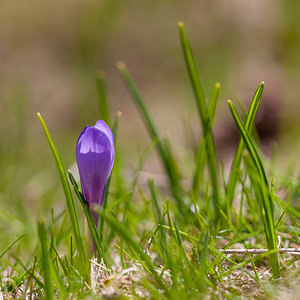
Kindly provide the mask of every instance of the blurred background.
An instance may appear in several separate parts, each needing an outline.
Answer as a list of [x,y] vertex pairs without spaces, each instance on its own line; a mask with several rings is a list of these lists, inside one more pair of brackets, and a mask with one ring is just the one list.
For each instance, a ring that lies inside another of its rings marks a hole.
[[[248,106],[256,89],[261,81],[265,81],[265,89],[257,125],[264,151],[268,157],[274,149],[279,158],[278,163],[283,170],[290,168],[297,174],[298,156],[300,145],[299,133],[300,91],[300,2],[296,0],[235,0],[191,1],[167,0],[163,1],[103,0],[1,1],[0,13],[0,164],[1,168],[0,183],[1,220],[13,222],[14,231],[24,225],[14,217],[28,218],[28,209],[35,219],[37,212],[49,211],[51,207],[64,207],[65,203],[53,159],[36,114],[40,112],[44,118],[60,152],[66,168],[70,168],[74,164],[76,139],[83,128],[99,119],[99,109],[95,74],[100,68],[106,72],[106,86],[110,109],[113,119],[118,111],[122,112],[118,142],[122,155],[122,163],[125,169],[134,169],[140,154],[150,141],[137,110],[123,83],[116,65],[117,60],[124,61],[139,87],[162,134],[169,136],[183,170],[189,175],[194,163],[183,163],[191,154],[201,135],[201,128],[180,45],[177,24],[180,20],[184,22],[192,45],[207,99],[215,82],[221,82],[221,91],[214,130],[220,158],[227,162],[238,138],[226,101],[230,99]],[[154,152],[145,168],[149,172],[162,172]],[[6,225],[0,225],[2,230],[10,232]]]

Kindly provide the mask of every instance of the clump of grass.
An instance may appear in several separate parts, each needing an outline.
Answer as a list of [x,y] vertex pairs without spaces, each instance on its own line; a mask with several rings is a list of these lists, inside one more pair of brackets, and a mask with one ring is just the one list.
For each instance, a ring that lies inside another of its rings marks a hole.
[[[17,243],[22,243],[23,234],[14,241],[0,254],[2,271],[8,275],[1,275],[1,292],[12,297],[79,298],[102,297],[144,297],[162,299],[187,299],[204,297],[229,298],[241,296],[260,296],[276,294],[278,283],[273,280],[285,277],[287,270],[295,269],[300,252],[294,248],[298,241],[299,213],[293,203],[276,195],[276,178],[271,178],[263,164],[264,160],[251,135],[255,117],[262,97],[264,83],[260,84],[255,93],[244,123],[232,102],[228,101],[229,108],[241,136],[241,140],[235,152],[229,178],[222,179],[221,164],[216,155],[213,127],[220,89],[219,82],[214,85],[208,102],[203,92],[196,64],[184,25],[180,21],[179,31],[182,48],[195,98],[203,133],[199,143],[190,189],[186,189],[181,181],[183,174],[176,161],[173,147],[160,133],[135,83],[124,63],[117,63],[121,75],[144,121],[152,141],[137,162],[136,172],[131,183],[121,173],[119,161],[121,153],[116,149],[116,162],[106,189],[103,204],[99,212],[98,229],[77,182],[69,170],[69,181],[57,149],[42,116],[38,115],[53,154],[65,195],[67,209],[55,215],[52,209],[50,224],[42,219],[37,223],[37,238],[31,238],[37,247],[26,262],[14,255],[14,262],[3,259]],[[140,187],[138,183],[139,172],[153,147],[157,150],[169,182],[170,195],[158,189],[155,176],[149,178],[147,188]],[[101,72],[97,79],[101,117],[108,122],[113,119],[109,112],[104,86],[104,78]],[[116,142],[120,115],[118,115],[112,129]],[[80,206],[75,205],[70,183],[73,187]],[[232,203],[239,200],[239,211]],[[94,251],[89,239],[93,239]],[[295,273],[295,277],[299,281],[299,275]],[[86,219],[87,229],[82,217]]]

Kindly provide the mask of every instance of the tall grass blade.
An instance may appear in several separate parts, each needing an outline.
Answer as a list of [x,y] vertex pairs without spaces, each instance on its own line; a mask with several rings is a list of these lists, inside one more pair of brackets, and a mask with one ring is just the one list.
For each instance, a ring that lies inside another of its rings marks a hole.
[[[192,188],[194,192],[198,192],[205,167],[207,158],[206,147],[206,145],[204,137],[202,135],[199,145],[197,153],[196,162],[196,166],[193,178],[193,186]],[[212,128],[214,120],[216,109],[220,91],[220,84],[216,83],[213,88],[208,106],[208,113]]]
[[[230,100],[228,100],[229,107],[237,127],[248,151],[251,158],[248,162],[252,163],[255,167],[255,171],[249,172],[250,180],[252,181],[255,192],[261,208],[262,217],[264,222],[265,232],[267,244],[269,250],[277,250],[276,241],[275,225],[274,216],[274,206],[271,195],[266,174],[261,160],[259,156],[258,152],[253,141],[248,132],[244,126],[235,108]],[[270,257],[273,275],[277,279],[279,276],[279,266],[278,257],[277,253],[272,253]]]
[[201,268],[199,274],[199,289],[202,294],[204,294],[206,290],[205,277],[206,279],[207,263],[208,263],[207,258],[208,250],[209,238],[209,234],[207,231],[204,237],[202,252],[201,254],[200,267]]
[[37,113],[38,116],[46,136],[54,157],[58,171],[63,188],[71,220],[73,230],[77,247],[85,273],[87,271],[86,258],[84,249],[80,232],[77,215],[72,195],[67,176],[60,157],[52,139],[47,127],[40,113]]
[[[242,159],[242,156],[245,145],[244,144],[243,139],[241,139],[237,147],[232,164],[231,169],[227,185],[226,194],[226,198],[227,214],[229,219],[231,219],[231,207],[234,196],[236,184],[237,184],[239,176],[239,170]],[[262,82],[257,89],[255,93],[248,112],[245,121],[245,129],[251,133],[255,118],[261,99],[264,88],[264,82]]]
[[137,88],[126,67],[123,62],[119,62],[117,66],[118,66],[124,81],[142,115],[145,124],[152,139],[157,140],[157,149],[169,179],[171,191],[173,196],[177,202],[178,208],[180,212],[184,215],[184,204],[181,197],[182,189],[180,182],[180,175],[177,170],[178,170],[175,165],[174,167],[173,160],[170,156],[164,144],[161,140],[147,107]]
[[218,173],[218,165],[217,160],[214,140],[211,127],[211,120],[207,110],[206,104],[203,91],[191,48],[183,23],[179,22],[178,24],[181,43],[188,71],[192,85],[196,100],[198,110],[201,121],[206,147],[208,158],[208,164],[209,168],[212,187],[213,191],[214,209],[214,218],[216,222],[219,217],[220,199]]
[[47,300],[51,300],[54,299],[54,290],[51,275],[52,274],[50,264],[50,257],[49,257],[47,241],[48,240],[47,235],[45,228],[44,222],[39,220],[38,225],[38,231],[39,237],[42,253],[42,263],[44,274],[44,279],[45,297]]
[[253,141],[249,134],[247,129],[244,126],[241,119],[238,114],[235,108],[230,100],[228,100],[228,104],[235,122],[240,134],[243,139],[246,146],[261,177],[266,185],[268,186],[268,182],[266,174],[261,160],[257,150]]
[[167,213],[167,210],[163,215],[161,212],[158,201],[157,197],[157,193],[153,178],[150,178],[148,181],[151,197],[153,204],[154,211],[156,222],[156,224],[160,234],[158,237],[158,244],[160,248],[160,253],[162,253],[164,258],[166,258],[167,262],[167,268],[170,268],[171,272],[173,272],[173,265],[174,265],[172,257],[170,253],[170,249],[167,244],[167,239],[165,230],[164,225],[164,218]]

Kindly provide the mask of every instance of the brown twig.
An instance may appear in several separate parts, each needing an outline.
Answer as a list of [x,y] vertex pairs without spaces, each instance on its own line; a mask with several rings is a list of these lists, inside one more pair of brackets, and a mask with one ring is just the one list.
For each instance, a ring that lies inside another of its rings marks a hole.
[[[230,249],[222,250],[224,249],[219,249],[219,251],[224,253],[225,254],[258,254],[265,253],[269,251],[268,249]],[[279,248],[277,249],[279,253],[286,253],[295,256],[300,256],[300,248]]]

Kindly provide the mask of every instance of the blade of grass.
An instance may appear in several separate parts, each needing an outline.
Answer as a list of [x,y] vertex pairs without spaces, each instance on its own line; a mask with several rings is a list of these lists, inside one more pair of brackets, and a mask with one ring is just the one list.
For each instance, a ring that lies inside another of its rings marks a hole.
[[[199,145],[197,153],[196,162],[196,166],[193,178],[193,185],[192,189],[196,194],[199,190],[199,188],[203,174],[206,163],[207,156],[206,149],[206,145],[204,137],[202,135]],[[219,97],[220,88],[220,84],[216,83],[213,88],[208,106],[208,113],[210,120],[211,124],[211,128],[213,125],[217,105],[217,101]]]
[[9,245],[9,246],[5,248],[6,249],[2,251],[0,255],[0,259],[2,259],[2,258],[7,252],[8,251],[20,240],[25,236],[25,233],[22,234],[10,244]]
[[184,204],[181,197],[182,189],[180,182],[180,175],[178,174],[176,166],[173,165],[171,157],[163,143],[160,139],[158,132],[156,128],[146,105],[138,90],[125,65],[123,62],[119,62],[117,65],[121,73],[122,77],[136,104],[139,109],[151,138],[157,140],[157,147],[159,155],[161,159],[166,172],[168,176],[171,190],[172,194],[176,201],[179,210],[184,216]]
[[208,231],[207,231],[204,237],[202,252],[201,254],[200,267],[201,268],[198,276],[199,280],[199,288],[200,292],[204,294],[206,290],[206,286],[205,282],[207,267],[207,258],[209,239],[209,235]]
[[[69,295],[69,293],[66,288],[64,283],[61,278],[56,267],[52,261],[51,262],[51,258],[49,261],[50,263],[50,267],[54,281],[56,282],[57,288],[60,294],[60,296],[62,299],[66,299]],[[50,259],[50,254],[48,252],[48,254]],[[51,251],[51,246],[50,249]]]
[[[65,286],[65,285],[59,275],[58,271],[53,262],[51,258],[50,252],[54,249],[57,256],[59,256],[58,255],[55,249],[51,243],[50,247],[49,249],[47,234],[43,220],[38,223],[38,230],[39,236],[42,252],[42,263],[45,274],[44,273],[44,278],[45,282],[44,286],[46,293],[46,298],[48,299],[47,293],[51,295],[51,290],[49,290],[54,285],[51,281],[52,276],[56,284],[59,292],[62,299],[66,299],[67,298],[69,294]],[[46,272],[50,274],[46,275]],[[51,287],[50,287],[46,285],[51,285]],[[51,299],[53,298],[48,298]],[[47,291],[48,288],[48,292]]]
[[51,220],[50,229],[51,233],[50,242],[50,249],[52,252],[52,248],[56,247],[55,246],[55,239],[54,234],[55,236],[54,221],[54,211],[52,207],[51,212]]
[[155,268],[149,257],[139,243],[134,240],[132,236],[132,233],[127,230],[129,229],[125,227],[113,217],[108,215],[101,212],[102,216],[105,220],[115,231],[119,233],[120,237],[122,237],[125,242],[130,246],[135,254],[135,257],[142,262],[144,262],[151,275],[155,280],[159,286],[159,287],[165,291],[166,295],[168,295],[168,288],[163,282],[155,269]]
[[[245,247],[247,252],[247,254],[250,260],[255,276],[257,282],[261,282],[260,281],[257,270],[252,257],[250,253],[248,251],[246,247]],[[243,245],[245,246],[245,244]]]
[[[254,184],[253,185],[259,202],[261,207],[262,215],[265,227],[265,232],[268,249],[271,250],[277,249],[276,242],[275,224],[274,217],[274,206],[270,192],[267,178],[262,162],[260,158],[257,150],[254,143],[251,138],[248,132],[245,128],[235,108],[230,100],[228,100],[229,107],[237,127],[242,137],[250,155],[252,161],[248,160],[255,166],[256,172],[248,172],[250,179]],[[277,279],[279,276],[279,268],[278,255],[274,252],[270,257],[273,275]]]
[[42,253],[42,266],[44,273],[44,280],[45,298],[48,300],[54,299],[54,290],[51,275],[52,274],[50,264],[50,257],[49,257],[47,241],[48,239],[47,234],[45,228],[44,222],[40,220],[38,223],[38,231],[39,237]]
[[272,180],[271,185],[272,195],[275,200],[275,201],[283,207],[284,207],[284,210],[280,216],[276,223],[276,228],[277,226],[284,214],[284,213],[288,212],[287,213],[296,217],[300,219],[300,212],[299,212],[295,209],[292,207],[287,203],[279,198],[279,196],[277,196],[274,190],[274,180]]
[[148,183],[148,184],[150,191],[152,200],[154,207],[156,223],[156,225],[160,225],[158,224],[164,225],[160,222],[162,222],[162,218],[160,209],[158,204],[157,197],[155,189],[154,182],[153,178],[149,178]]
[[[233,267],[229,268],[225,271],[219,274],[216,279],[219,279],[227,275],[228,274],[233,273],[231,272],[237,269],[240,269],[246,265],[252,262],[254,263],[255,261],[260,260],[265,257],[270,255],[277,254],[278,250],[276,249],[272,249],[274,250],[268,250],[270,251],[260,254],[262,255],[257,255],[256,257],[249,259],[245,260],[242,262],[238,264],[235,264]],[[251,277],[255,279],[255,277],[253,276]]]
[[[165,261],[164,266],[169,269],[170,269],[172,277],[172,280],[178,280],[175,276],[178,274],[178,270],[174,268],[176,268],[173,257],[171,253],[171,248],[168,246],[167,241],[167,237],[165,229],[163,226],[164,224],[164,218],[167,213],[169,218],[170,216],[168,209],[169,211],[168,205],[163,215],[160,210],[157,198],[157,193],[153,178],[150,178],[148,182],[149,187],[153,204],[154,208],[154,213],[156,217],[156,224],[160,234],[157,239],[158,243],[159,251],[161,254],[163,260]],[[155,235],[155,232],[154,232],[152,241]],[[149,245],[150,247],[150,242]],[[176,283],[175,281],[174,284]]]
[[49,144],[53,154],[61,181],[65,195],[66,200],[70,216],[73,230],[77,247],[81,260],[85,274],[87,274],[87,269],[86,258],[84,249],[80,232],[77,215],[72,195],[69,183],[67,179],[66,173],[64,168],[60,157],[52,139],[47,127],[40,113],[37,113],[38,117],[40,121]]
[[207,109],[203,91],[191,48],[183,23],[179,22],[178,24],[182,48],[183,50],[186,63],[192,85],[196,100],[198,110],[201,121],[206,147],[208,158],[208,163],[212,187],[214,206],[213,216],[215,223],[219,218],[219,211],[220,205],[218,171],[218,165],[217,160],[214,140],[211,127],[212,123],[209,115]]
[[[235,189],[239,176],[239,170],[242,158],[243,151],[245,146],[242,138],[237,147],[232,164],[227,186],[226,192],[226,198],[227,214],[230,221],[231,219],[231,208],[232,202],[234,197]],[[255,118],[261,99],[264,88],[264,82],[262,82],[257,89],[255,93],[248,112],[245,121],[245,129],[251,133]]]

